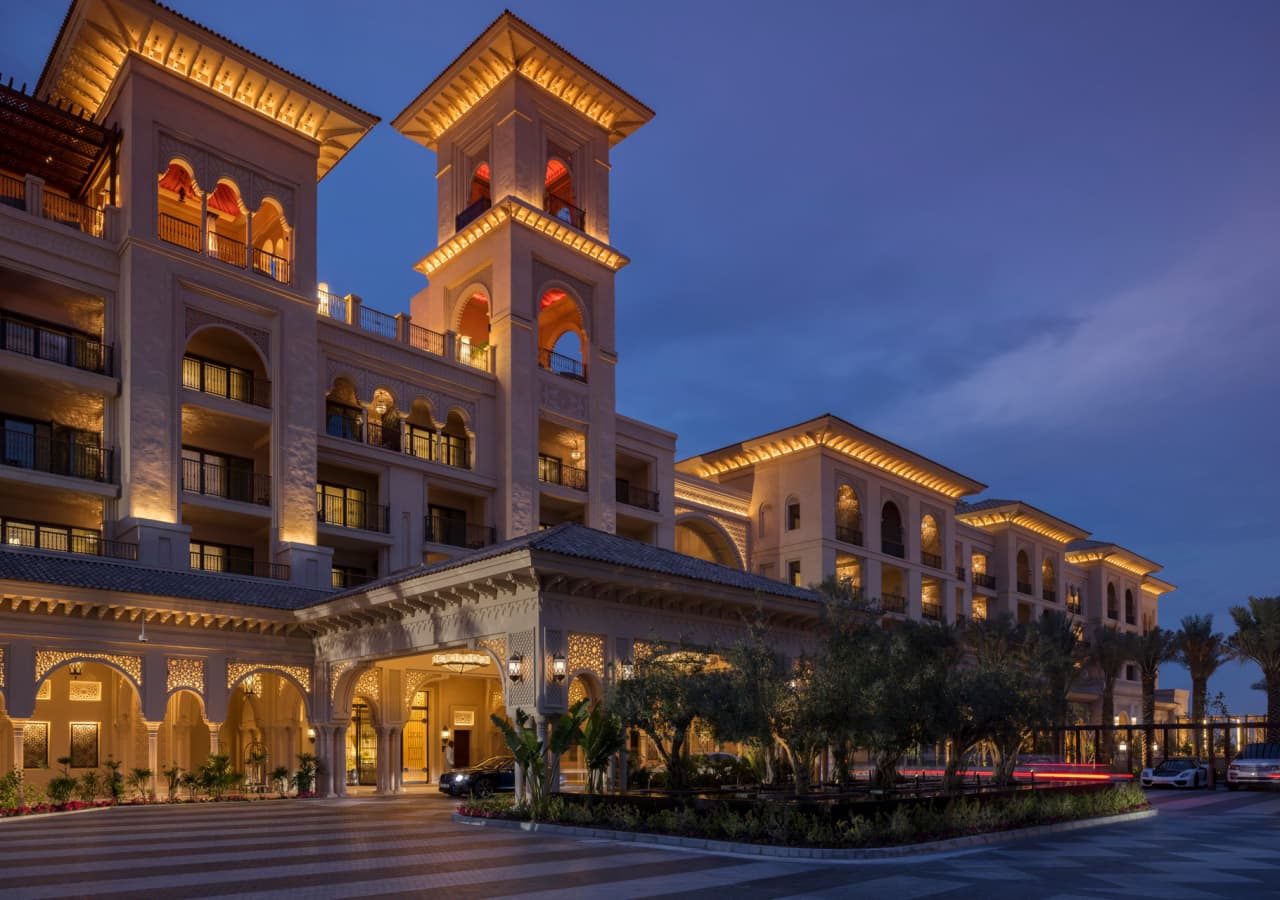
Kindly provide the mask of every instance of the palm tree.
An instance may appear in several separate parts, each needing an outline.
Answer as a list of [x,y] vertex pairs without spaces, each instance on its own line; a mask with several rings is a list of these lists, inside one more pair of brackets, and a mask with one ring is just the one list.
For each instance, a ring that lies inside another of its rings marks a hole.
[[[1105,728],[1113,725],[1115,717],[1114,706],[1114,696],[1115,684],[1124,665],[1135,656],[1136,647],[1134,637],[1131,633],[1119,631],[1117,627],[1100,624],[1093,629],[1088,655],[1089,662],[1097,672],[1102,683],[1101,725]],[[1105,741],[1099,750],[1100,762],[1111,762],[1111,741]]]
[[1195,724],[1203,723],[1206,714],[1208,681],[1215,671],[1228,660],[1229,649],[1222,634],[1213,632],[1213,615],[1209,614],[1183,617],[1177,637],[1177,660],[1188,669],[1192,682],[1192,719]]
[[1047,690],[1051,725],[1060,726],[1056,734],[1054,752],[1061,756],[1065,743],[1065,734],[1060,728],[1067,725],[1070,706],[1069,698],[1072,688],[1084,670],[1083,647],[1071,618],[1063,612],[1055,610],[1046,613],[1031,626],[1028,635],[1030,657],[1036,670],[1043,676]]
[[1251,660],[1261,668],[1267,697],[1267,742],[1280,742],[1280,655],[1280,597],[1249,598],[1247,606],[1234,606],[1230,611],[1238,631],[1228,640],[1231,652],[1240,660]]
[[1175,634],[1157,626],[1149,630],[1136,641],[1134,658],[1140,673],[1142,692],[1142,715],[1144,727],[1144,746],[1143,750],[1144,764],[1148,766],[1152,764],[1152,746],[1154,738],[1155,694],[1159,666],[1174,659],[1177,651]]

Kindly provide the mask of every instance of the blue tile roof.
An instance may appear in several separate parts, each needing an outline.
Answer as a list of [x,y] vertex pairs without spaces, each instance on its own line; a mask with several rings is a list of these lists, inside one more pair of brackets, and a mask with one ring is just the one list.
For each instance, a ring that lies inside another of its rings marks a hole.
[[805,600],[819,600],[817,592],[734,568],[713,563],[574,523],[565,523],[546,530],[516,538],[446,561],[405,570],[345,592],[339,596],[357,595],[377,587],[398,583],[413,577],[445,571],[475,562],[525,550],[570,557],[625,567],[667,576],[686,578],[739,589]]
[[129,562],[10,547],[0,547],[0,579],[138,594],[215,602],[281,610],[294,610],[321,602],[331,596],[331,592],[300,587],[285,582],[227,574],[157,569]]

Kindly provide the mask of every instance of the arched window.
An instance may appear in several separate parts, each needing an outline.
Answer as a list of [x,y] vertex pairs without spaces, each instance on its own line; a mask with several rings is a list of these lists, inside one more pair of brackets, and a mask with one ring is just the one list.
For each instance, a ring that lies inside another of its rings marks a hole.
[[1016,562],[1017,584],[1017,592],[1028,595],[1032,594],[1032,589],[1029,558],[1025,550],[1020,550],[1017,555]]
[[445,426],[441,432],[439,452],[437,456],[437,461],[447,465],[459,468],[471,468],[470,437],[465,420],[457,410],[451,410],[446,419]]
[[491,197],[491,180],[489,163],[485,161],[478,164],[474,169],[469,193],[469,204],[473,204],[479,201],[489,201]]
[[836,498],[836,539],[843,542],[858,545],[862,544],[861,516],[859,500],[852,486],[843,482],[838,488]]
[[202,250],[201,236],[202,230],[201,213],[203,193],[195,181],[192,171],[182,162],[176,160],[170,162],[158,181],[157,235],[161,240],[197,252]]
[[1130,589],[1126,589],[1125,594],[1125,620],[1126,624],[1136,624],[1136,613],[1133,593]]
[[1044,600],[1048,602],[1056,602],[1056,575],[1055,568],[1052,558],[1046,557],[1042,562],[1041,572],[1042,578],[1042,595]]
[[758,529],[757,538],[762,539],[768,535],[772,529],[773,525],[773,509],[771,504],[761,504],[758,513]]
[[367,432],[367,444],[398,452],[401,448],[401,422],[395,399],[387,390],[379,388],[374,391]]
[[567,162],[568,154],[553,147],[549,149],[549,155],[545,175],[545,193],[544,208],[550,214],[576,228],[581,229],[585,226],[585,213],[577,204],[571,171]]
[[253,243],[253,269],[281,283],[291,283],[291,243],[292,231],[284,216],[283,210],[274,200],[266,198],[252,218],[251,227]]
[[921,519],[920,529],[921,545],[921,563],[936,568],[942,568],[941,539],[941,532],[936,519],[930,514],[924,514]]
[[491,191],[490,168],[487,161],[482,161],[475,166],[468,189],[466,206],[455,216],[455,231],[463,228],[491,208]]
[[881,532],[882,544],[882,551],[886,554],[901,558],[905,557],[904,534],[901,514],[896,504],[892,501],[887,501],[882,508]]
[[538,308],[539,367],[560,375],[582,381],[587,380],[587,341],[582,310],[573,297],[562,289],[548,289],[540,296]]
[[1111,619],[1118,619],[1119,616],[1118,603],[1115,587],[1113,583],[1108,583],[1107,588],[1107,616]]
[[460,361],[487,370],[488,366],[487,361],[490,338],[490,309],[488,296],[482,290],[475,290],[464,302],[458,315],[456,327],[458,338],[457,354]]
[[225,263],[242,268],[248,265],[248,214],[237,185],[226,179],[221,179],[209,196],[206,205],[206,248],[209,255]]
[[328,435],[358,442],[363,440],[364,413],[359,401],[354,384],[346,378],[338,377],[326,396],[326,431]]

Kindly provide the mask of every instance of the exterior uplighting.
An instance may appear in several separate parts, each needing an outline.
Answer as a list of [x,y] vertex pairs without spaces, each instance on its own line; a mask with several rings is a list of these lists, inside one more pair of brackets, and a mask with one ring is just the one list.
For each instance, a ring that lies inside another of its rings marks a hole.
[[517,652],[511,655],[507,661],[507,672],[509,680],[513,683],[523,681],[523,655]]
[[554,653],[552,659],[552,676],[555,682],[559,683],[564,681],[567,675],[567,661],[563,655],[559,653]]

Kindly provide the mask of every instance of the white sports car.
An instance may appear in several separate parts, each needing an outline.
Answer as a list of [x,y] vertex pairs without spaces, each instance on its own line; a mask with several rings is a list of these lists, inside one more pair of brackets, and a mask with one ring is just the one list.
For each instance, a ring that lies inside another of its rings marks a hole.
[[1197,788],[1206,786],[1208,781],[1208,765],[1190,758],[1169,758],[1153,768],[1142,769],[1140,780],[1143,787],[1169,786],[1185,788]]

